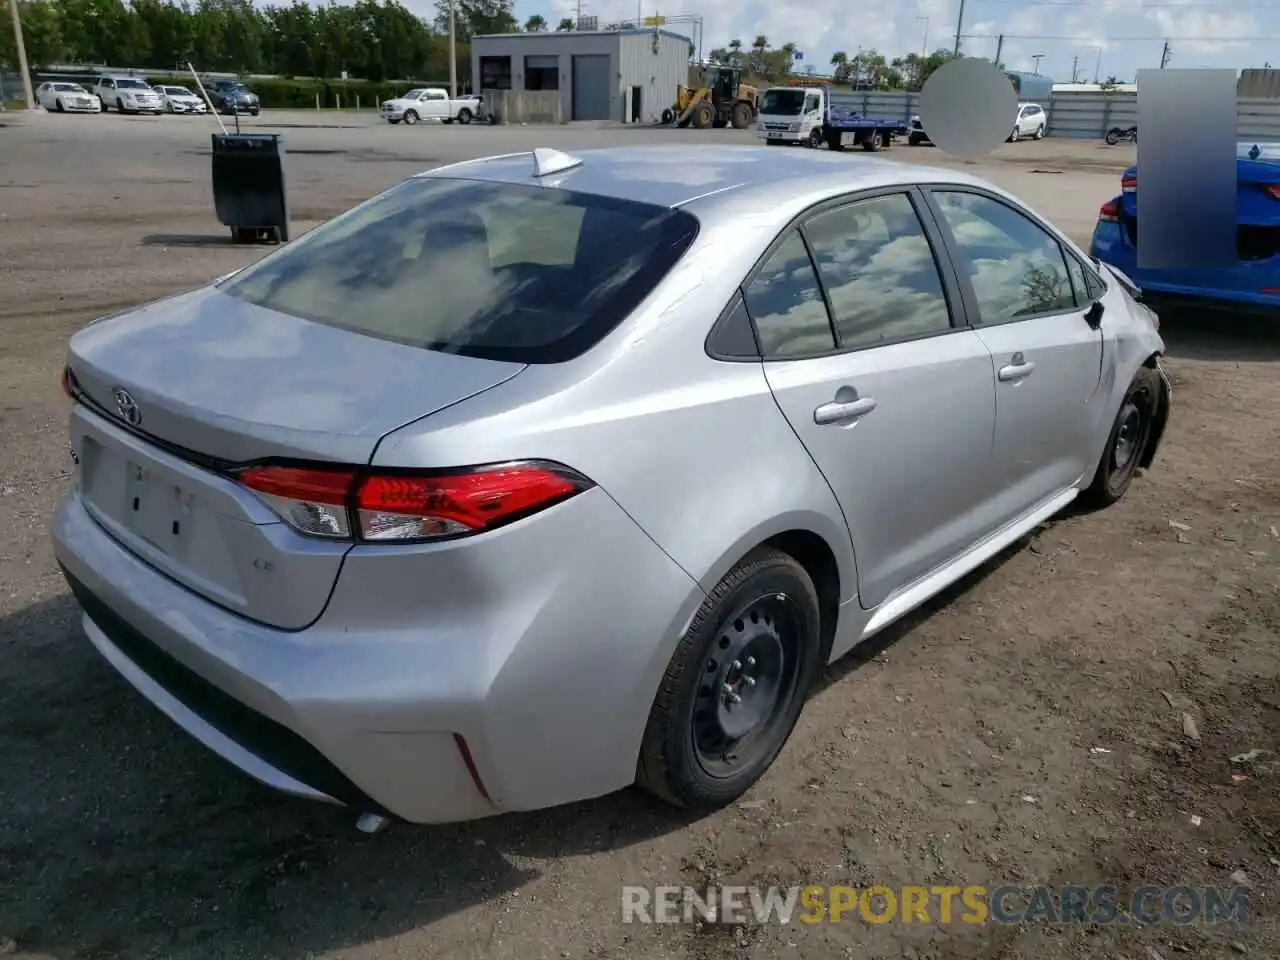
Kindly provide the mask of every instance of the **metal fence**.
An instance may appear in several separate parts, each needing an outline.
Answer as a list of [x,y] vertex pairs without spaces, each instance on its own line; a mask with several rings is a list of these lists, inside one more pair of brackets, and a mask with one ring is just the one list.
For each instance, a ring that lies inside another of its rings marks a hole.
[[[1048,103],[1043,104],[1048,114],[1047,135],[1057,137],[1084,139],[1101,139],[1110,127],[1135,125],[1138,121],[1137,94],[1133,92],[1101,92],[1065,91],[1055,93]],[[1280,141],[1280,99],[1241,97],[1238,101],[1238,136],[1242,140]],[[919,113],[920,94],[900,92],[868,92],[848,94],[864,115],[885,116],[906,120]]]

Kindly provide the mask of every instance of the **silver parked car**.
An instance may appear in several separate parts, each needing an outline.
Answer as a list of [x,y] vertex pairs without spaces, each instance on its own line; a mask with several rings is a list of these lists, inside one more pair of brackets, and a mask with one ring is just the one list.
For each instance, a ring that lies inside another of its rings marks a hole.
[[1157,321],[1124,277],[1102,266],[1006,192],[961,172],[819,153],[708,146],[514,154],[439,168],[406,181],[232,276],[204,288],[91,324],[72,339],[65,377],[77,481],[52,521],[56,555],[83,609],[87,637],[138,690],[195,737],[257,779],[286,791],[416,823],[452,821],[600,796],[636,782],[676,804],[709,810],[739,797],[778,756],[823,665],[896,620],[1076,500],[1099,506],[1117,501],[1156,452],[1171,402]]

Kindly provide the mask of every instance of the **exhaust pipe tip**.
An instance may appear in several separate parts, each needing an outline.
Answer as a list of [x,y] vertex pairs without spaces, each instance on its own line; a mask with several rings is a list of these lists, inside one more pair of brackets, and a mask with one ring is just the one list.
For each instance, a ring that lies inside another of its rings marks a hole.
[[386,817],[377,814],[369,813],[364,813],[358,818],[356,826],[359,831],[368,835],[374,835],[379,833],[386,829],[390,824],[390,820]]

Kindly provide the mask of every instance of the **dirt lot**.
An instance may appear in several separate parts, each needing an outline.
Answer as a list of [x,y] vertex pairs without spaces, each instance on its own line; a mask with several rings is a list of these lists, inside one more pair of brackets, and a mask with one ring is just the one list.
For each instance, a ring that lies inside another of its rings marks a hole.
[[[1176,392],[1174,419],[1156,468],[1106,515],[1061,517],[867,650],[833,668],[776,767],[743,804],[693,823],[632,792],[561,810],[433,830],[398,826],[371,839],[356,833],[349,813],[279,797],[251,783],[186,737],[126,686],[86,643],[48,547],[45,522],[66,482],[65,405],[56,383],[65,339],[91,317],[204,282],[256,255],[228,244],[211,211],[207,158],[209,119],[6,118],[0,135],[0,554],[0,953],[65,958],[581,958],[1119,958],[1280,956],[1280,679],[1280,418],[1280,332],[1226,318],[1184,317],[1165,322]],[[624,926],[619,916],[621,883],[1082,884],[1228,886],[1242,868],[1253,887],[1253,926],[998,927],[994,925]],[[390,127],[351,117],[314,130],[307,114],[262,119],[286,133],[295,218],[324,219],[418,169],[465,157],[544,144],[569,148],[667,138],[745,139],[739,134],[597,129]],[[1092,144],[1011,144],[978,168],[1084,240],[1130,154]],[[893,156],[947,163],[937,151],[901,150]],[[1257,762],[1233,767],[1230,757],[1257,749]],[[1182,714],[1194,717],[1199,739],[1186,735]]]

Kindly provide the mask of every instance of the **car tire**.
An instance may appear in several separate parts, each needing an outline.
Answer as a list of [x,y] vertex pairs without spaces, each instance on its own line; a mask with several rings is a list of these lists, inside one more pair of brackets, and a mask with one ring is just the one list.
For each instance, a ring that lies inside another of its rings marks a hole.
[[1137,470],[1152,433],[1161,400],[1160,374],[1154,369],[1144,366],[1137,373],[1127,389],[1108,436],[1107,444],[1099,461],[1091,484],[1081,495],[1081,503],[1087,509],[1101,509],[1112,505],[1124,497]]
[[820,127],[811,131],[807,142],[807,146],[813,149],[817,149],[821,147],[825,144],[825,135]]
[[473,115],[471,111],[466,108],[462,108],[459,112],[456,119],[461,124],[466,125],[471,123]]
[[638,759],[637,784],[675,806],[700,811],[715,810],[735,801],[768,770],[789,739],[823,659],[819,598],[808,574],[794,558],[775,549],[761,547],[740,561],[709,594],[674,652],[652,706]]
[[121,115],[124,115],[126,111],[123,105],[122,99],[118,98],[116,102],[116,106],[118,111]]
[[56,112],[61,113],[65,113],[65,107],[63,102],[60,97],[55,100],[55,108]]
[[419,115],[413,110],[411,109],[406,111],[403,117],[403,122],[408,125],[413,125],[417,123],[419,119]]
[[1045,136],[1045,127],[1041,125],[1037,127],[1034,136],[1034,140],[1042,140]]
[[913,133],[908,135],[908,142],[910,146],[918,146],[922,144],[925,138],[919,134]]
[[1018,142],[1019,138],[1019,129],[1015,126],[1009,136],[1006,142],[1011,143]]

